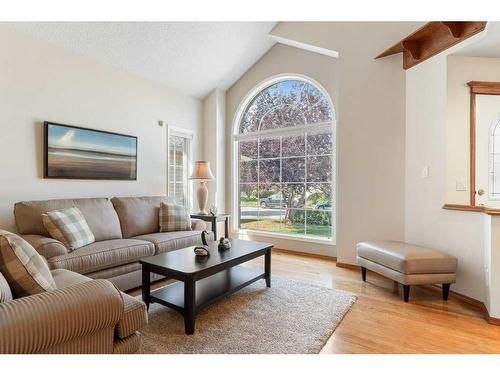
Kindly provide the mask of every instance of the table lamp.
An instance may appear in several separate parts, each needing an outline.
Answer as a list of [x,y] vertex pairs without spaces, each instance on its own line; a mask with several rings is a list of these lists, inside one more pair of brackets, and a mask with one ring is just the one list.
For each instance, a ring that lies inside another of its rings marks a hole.
[[206,185],[206,181],[215,179],[210,168],[210,162],[206,161],[195,161],[194,170],[192,174],[188,179],[195,180],[199,180],[199,185],[197,191],[197,196],[199,208],[198,215],[209,215],[205,208],[207,203],[208,195],[208,190]]

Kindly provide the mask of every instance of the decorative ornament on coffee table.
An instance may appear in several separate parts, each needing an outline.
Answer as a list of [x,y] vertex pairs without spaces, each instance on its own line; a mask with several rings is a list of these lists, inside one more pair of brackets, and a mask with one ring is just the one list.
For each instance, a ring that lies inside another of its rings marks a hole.
[[212,216],[216,216],[218,212],[218,210],[216,206],[215,205],[211,205],[209,209],[209,212]]
[[197,190],[197,197],[199,206],[199,210],[198,215],[209,215],[205,208],[207,203],[208,195],[208,190],[206,184],[207,181],[215,179],[210,168],[210,163],[207,161],[196,161],[193,172],[189,179],[194,180],[199,180],[200,182],[199,186]]
[[223,237],[221,237],[219,241],[218,248],[218,250],[223,251],[227,250],[231,248],[231,242],[227,239]]
[[204,256],[209,256],[210,254],[208,247],[208,246],[203,245],[201,246],[196,246],[194,249],[194,253],[195,251],[196,256],[201,256],[206,257]]
[[194,249],[196,256],[209,256],[210,254],[208,243],[206,237],[206,236],[210,234],[211,232],[204,230],[201,234],[202,245],[200,246],[196,246]]

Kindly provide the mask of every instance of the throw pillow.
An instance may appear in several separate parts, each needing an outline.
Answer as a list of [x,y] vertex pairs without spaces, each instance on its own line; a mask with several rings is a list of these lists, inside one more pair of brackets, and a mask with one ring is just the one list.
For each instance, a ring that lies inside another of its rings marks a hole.
[[0,303],[12,301],[12,299],[13,299],[11,290],[4,276],[0,273]]
[[179,205],[161,202],[160,207],[159,216],[160,232],[183,231],[191,230],[191,223],[189,211],[186,207]]
[[12,292],[14,298],[22,297],[56,289],[56,285],[49,269],[43,259],[29,243],[17,235],[0,229],[0,273],[5,277]]
[[42,220],[45,227],[51,236],[55,239],[61,242],[71,251],[92,243],[95,242],[95,238],[82,213],[79,209],[75,207],[51,211],[42,214]]

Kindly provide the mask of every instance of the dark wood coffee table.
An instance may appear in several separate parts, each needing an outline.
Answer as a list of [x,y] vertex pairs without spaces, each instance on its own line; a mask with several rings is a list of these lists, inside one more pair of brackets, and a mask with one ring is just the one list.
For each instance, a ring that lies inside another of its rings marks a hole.
[[[214,302],[239,290],[260,279],[265,279],[267,287],[271,287],[271,252],[273,244],[231,239],[231,249],[224,251],[217,250],[217,242],[210,243],[210,256],[206,257],[195,256],[194,246],[145,258],[140,261],[142,265],[142,297],[148,308],[151,303],[158,303],[180,312],[184,317],[186,334],[193,334],[195,329],[195,315],[202,309]],[[179,281],[151,292],[150,273],[159,274]],[[239,265],[260,256],[265,256],[264,272]]]

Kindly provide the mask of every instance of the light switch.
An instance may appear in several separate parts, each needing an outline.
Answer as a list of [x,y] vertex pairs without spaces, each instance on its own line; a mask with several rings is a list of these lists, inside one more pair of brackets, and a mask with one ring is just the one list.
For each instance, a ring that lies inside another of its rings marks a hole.
[[424,178],[428,178],[429,174],[429,167],[427,166],[423,166],[421,172],[421,177]]
[[456,180],[456,191],[466,191],[467,189],[467,185],[465,181],[461,180]]

